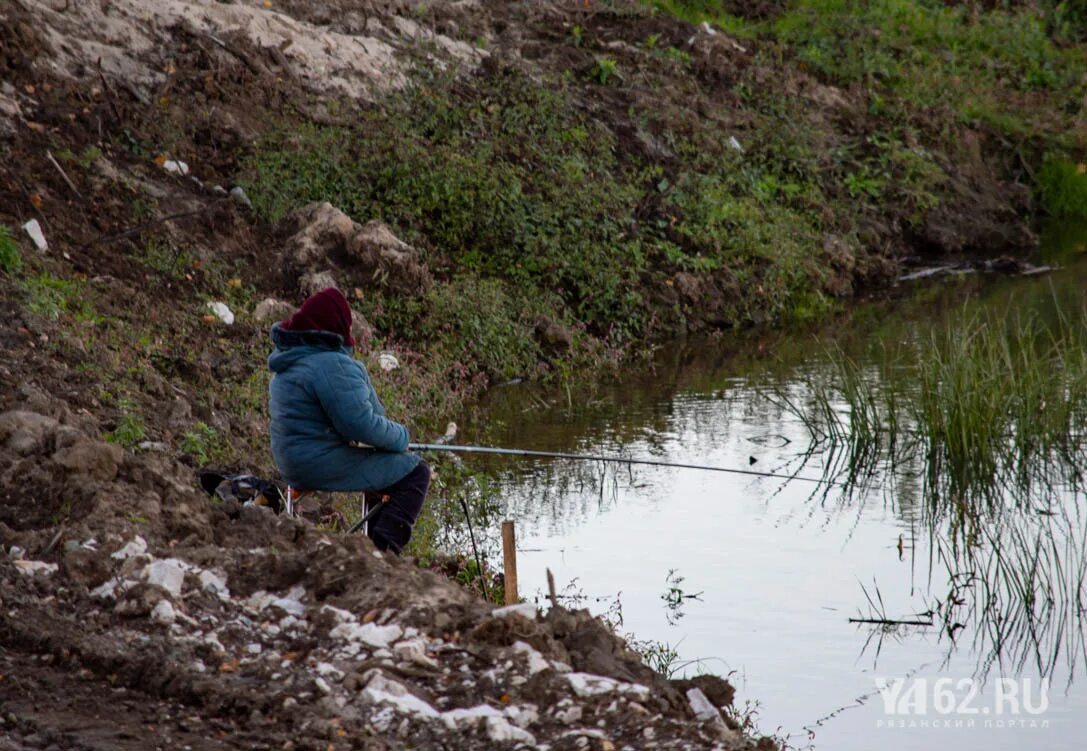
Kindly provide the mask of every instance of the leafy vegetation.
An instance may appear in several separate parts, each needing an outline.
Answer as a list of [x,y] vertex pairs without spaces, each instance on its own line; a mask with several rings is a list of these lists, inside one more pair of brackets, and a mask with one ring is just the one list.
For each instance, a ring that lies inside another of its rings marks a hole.
[[10,231],[6,226],[0,224],[0,271],[7,274],[18,272],[22,266],[21,258],[17,244]]
[[122,412],[114,429],[106,435],[106,440],[132,450],[136,448],[138,444],[146,439],[147,433],[146,426],[142,417],[136,410],[136,404],[130,400],[124,399],[118,401],[117,405]]
[[198,422],[193,428],[183,434],[179,440],[178,447],[181,451],[192,456],[198,466],[205,465],[222,455],[223,450],[218,430],[202,422]]
[[1044,164],[1039,174],[1039,190],[1044,207],[1054,217],[1087,219],[1087,165],[1082,163],[1078,164],[1052,158]]
[[1055,483],[1074,481],[1084,469],[1084,450],[1087,440],[1087,308],[1065,310],[1056,305],[1046,314],[1010,310],[972,311],[919,339],[885,350],[887,378],[875,378],[841,352],[832,353],[833,370],[830,379],[812,381],[813,409],[799,408],[782,399],[809,428],[817,441],[848,447],[842,479],[860,485],[886,463],[892,470],[910,468],[926,479],[926,506],[934,516],[977,521],[1003,502],[1008,489],[1018,490],[1020,501],[1040,492],[1040,503]]
[[64,315],[71,315],[82,321],[95,321],[99,319],[82,293],[82,281],[62,279],[47,273],[42,273],[21,281],[20,285],[27,296],[27,308],[36,315],[50,319],[56,319]]

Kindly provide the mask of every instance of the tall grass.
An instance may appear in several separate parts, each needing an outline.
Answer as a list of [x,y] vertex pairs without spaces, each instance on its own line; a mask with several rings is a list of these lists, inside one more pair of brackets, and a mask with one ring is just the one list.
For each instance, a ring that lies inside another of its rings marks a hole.
[[1064,660],[1071,672],[1085,645],[1082,592],[1087,573],[1087,533],[1082,510],[1087,464],[1087,306],[1067,307],[1055,302],[1043,310],[991,309],[974,310],[884,349],[883,365],[865,369],[839,349],[830,353],[830,369],[813,371],[803,402],[794,396],[774,396],[805,423],[823,460],[824,474],[861,494],[876,479],[898,508],[911,504],[910,493],[918,493],[921,526],[928,534],[933,566],[946,570],[950,591],[932,606],[953,646],[958,627],[970,626],[982,673],[994,666],[1019,671],[1028,664],[1042,675],[1050,675]]
[[916,471],[930,482],[926,500],[938,511],[956,503],[967,503],[972,514],[1008,500],[1010,488],[1022,502],[1034,492],[1079,479],[1087,460],[1087,309],[1066,310],[1056,307],[1048,317],[1032,312],[974,312],[910,340],[896,350],[886,349],[882,372],[865,372],[841,350],[830,352],[831,370],[810,382],[811,404],[802,411],[794,401],[788,404],[795,415],[800,411],[816,442],[848,446],[850,472],[857,475],[863,467],[883,472]]

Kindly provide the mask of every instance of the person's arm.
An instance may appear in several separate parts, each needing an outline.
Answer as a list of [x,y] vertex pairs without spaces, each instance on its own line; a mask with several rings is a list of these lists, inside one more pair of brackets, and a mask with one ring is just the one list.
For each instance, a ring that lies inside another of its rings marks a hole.
[[334,428],[345,441],[361,443],[390,452],[402,452],[407,449],[409,438],[407,429],[402,425],[388,419],[374,410],[371,398],[372,387],[348,358],[330,358],[317,369],[319,374],[315,386],[315,391],[323,409],[328,416]]

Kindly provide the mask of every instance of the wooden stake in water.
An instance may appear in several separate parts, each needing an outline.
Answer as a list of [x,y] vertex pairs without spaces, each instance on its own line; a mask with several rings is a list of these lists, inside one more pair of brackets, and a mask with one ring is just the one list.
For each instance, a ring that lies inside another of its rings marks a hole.
[[502,532],[504,563],[504,581],[505,605],[515,604],[519,601],[517,589],[517,577],[516,554],[514,525],[512,520],[504,520],[502,524]]

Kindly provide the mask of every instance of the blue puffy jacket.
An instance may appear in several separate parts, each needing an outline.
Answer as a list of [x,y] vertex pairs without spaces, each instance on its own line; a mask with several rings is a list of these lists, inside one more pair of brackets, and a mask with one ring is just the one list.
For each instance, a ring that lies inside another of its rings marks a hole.
[[[363,365],[352,358],[339,335],[323,331],[289,331],[275,324],[270,333],[276,348],[269,358],[269,367],[274,373],[270,386],[271,447],[276,464],[287,480],[296,487],[313,490],[358,492],[381,490],[404,478],[420,461],[418,457],[406,452],[409,440],[408,432],[404,426],[388,419]],[[348,443],[362,443],[374,448],[358,448]]]

